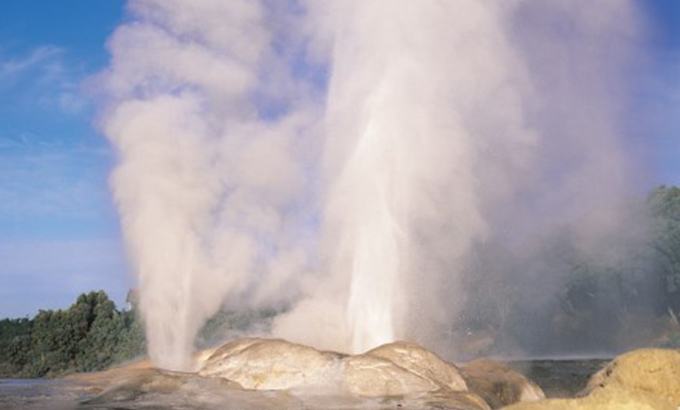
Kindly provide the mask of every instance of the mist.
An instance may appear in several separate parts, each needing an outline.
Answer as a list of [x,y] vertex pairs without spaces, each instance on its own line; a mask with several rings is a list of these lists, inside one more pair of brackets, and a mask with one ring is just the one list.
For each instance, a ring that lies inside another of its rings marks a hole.
[[119,162],[111,177],[111,189],[119,208],[131,269],[136,275],[150,356],[160,368],[191,370],[195,338],[204,322],[222,307],[288,307],[275,321],[271,335],[323,348],[357,353],[387,342],[405,338],[456,356],[455,326],[473,307],[494,305],[511,284],[529,312],[541,311],[556,295],[568,272],[540,250],[548,237],[567,236],[570,250],[584,257],[608,254],[598,245],[631,230],[625,215],[639,165],[632,160],[624,121],[629,112],[631,66],[645,58],[639,47],[645,37],[645,21],[632,0],[603,2],[479,1],[335,0],[331,1],[179,0],[129,0],[129,21],[117,29],[108,43],[112,61],[103,78],[101,128],[119,153]]

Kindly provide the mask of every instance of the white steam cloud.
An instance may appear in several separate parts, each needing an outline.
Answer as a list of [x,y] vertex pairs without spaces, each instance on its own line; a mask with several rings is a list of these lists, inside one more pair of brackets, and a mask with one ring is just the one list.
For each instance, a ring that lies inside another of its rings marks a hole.
[[[304,171],[307,128],[314,110],[297,108],[308,103],[298,93],[283,61],[285,57],[274,52],[272,44],[277,33],[268,21],[274,12],[256,1],[139,1],[128,3],[134,21],[118,29],[109,44],[113,60],[106,77],[110,103],[104,119],[106,134],[120,151],[121,163],[112,176],[112,185],[122,218],[123,229],[140,289],[140,306],[144,318],[150,357],[161,366],[173,369],[190,369],[194,338],[206,319],[217,311],[226,298],[268,298],[277,296],[258,283],[276,283],[283,293],[290,279],[303,269],[304,257],[296,231],[300,224],[295,221],[305,200]],[[258,100],[273,102],[288,87],[287,113],[266,120]],[[274,73],[264,71],[273,66]]]
[[[626,188],[627,168],[620,124],[625,111],[625,66],[632,55],[631,40],[640,34],[632,0],[543,2],[536,0],[336,0],[307,2],[251,0],[129,0],[130,21],[118,29],[110,41],[112,64],[104,77],[107,96],[102,128],[120,152],[120,164],[111,177],[133,268],[137,275],[150,355],[160,367],[189,370],[195,336],[206,319],[224,303],[257,305],[294,302],[293,308],[276,320],[274,334],[322,348],[361,351],[402,337],[436,345],[438,330],[466,300],[457,285],[472,246],[493,237],[521,238],[522,233],[594,208],[610,211]],[[598,217],[584,226],[583,237],[593,238],[616,224],[615,216],[604,222]],[[328,70],[327,84],[318,73]]]

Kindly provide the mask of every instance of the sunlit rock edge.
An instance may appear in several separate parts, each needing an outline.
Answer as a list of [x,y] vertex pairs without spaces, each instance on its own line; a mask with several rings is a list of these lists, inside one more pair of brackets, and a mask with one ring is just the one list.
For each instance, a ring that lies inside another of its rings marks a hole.
[[277,408],[298,407],[301,403],[310,408],[322,408],[339,404],[347,408],[363,406],[384,406],[387,402],[406,408],[435,407],[439,408],[472,410],[496,408],[520,400],[533,400],[544,397],[539,388],[521,375],[499,364],[494,368],[487,366],[483,372],[494,380],[486,385],[477,381],[479,374],[473,362],[467,372],[473,385],[469,387],[463,371],[423,347],[407,342],[397,342],[384,345],[358,355],[347,355],[335,352],[323,351],[278,339],[245,338],[231,341],[218,348],[201,351],[196,355],[197,371],[192,373],[180,373],[155,369],[149,360],[141,360],[102,372],[74,375],[69,379],[83,383],[94,397],[87,401],[88,405],[137,401],[151,395],[168,395],[174,393],[187,393],[194,400],[221,402],[227,399],[232,403],[249,408]]

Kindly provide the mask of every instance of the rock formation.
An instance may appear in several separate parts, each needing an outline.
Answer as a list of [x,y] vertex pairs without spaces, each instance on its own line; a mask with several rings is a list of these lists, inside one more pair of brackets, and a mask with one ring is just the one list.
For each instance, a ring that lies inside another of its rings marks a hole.
[[468,389],[464,380],[455,366],[444,361],[432,353],[417,345],[403,342],[392,343],[379,347],[361,355],[348,356],[332,352],[322,352],[312,348],[278,339],[242,339],[230,342],[212,352],[198,372],[202,376],[223,378],[237,383],[246,389],[265,390],[282,390],[334,384],[338,391],[366,397],[398,396],[442,391],[453,392],[464,392]]
[[478,359],[462,367],[461,371],[471,392],[480,396],[494,409],[520,402],[532,402],[545,399],[544,393],[540,387],[521,374],[512,370],[507,366],[497,361],[485,359]]
[[441,385],[437,382],[409,371],[388,360],[368,355],[358,355],[347,358],[342,364],[342,381],[343,389],[348,393],[365,397],[398,396],[421,393],[433,393],[442,389]]
[[539,403],[522,403],[507,408],[507,410],[677,410],[680,406],[680,352],[676,350],[658,349],[640,349],[621,355],[592,377],[587,388],[583,393],[584,397],[575,399],[556,399],[546,400]]
[[[347,356],[330,352],[321,352],[312,348],[277,339],[244,339],[231,342],[215,350],[205,361],[198,373],[203,376],[223,378],[237,383],[245,389],[268,390],[308,389],[312,387],[333,393],[370,398],[400,397],[407,401],[409,397],[426,397],[430,405],[444,408],[477,410],[490,408],[487,402],[494,408],[524,400],[535,400],[543,398],[543,392],[535,385],[522,376],[499,364],[491,366],[490,362],[481,362],[468,366],[468,374],[476,389],[470,392],[464,376],[456,366],[443,360],[433,353],[413,343],[397,342],[386,344],[359,355]],[[486,376],[491,378],[489,384],[481,380]]]
[[207,405],[228,403],[233,407],[248,409],[284,409],[303,408],[330,409],[341,405],[345,408],[394,408],[411,409],[434,408],[456,410],[486,410],[502,408],[508,410],[677,410],[680,405],[680,350],[642,349],[621,355],[592,377],[581,397],[574,399],[545,399],[542,390],[530,380],[501,363],[490,360],[477,360],[458,368],[418,345],[402,342],[386,344],[360,355],[346,355],[324,351],[278,339],[243,339],[230,342],[219,348],[197,355],[199,370],[193,373],[178,373],[154,369],[148,360],[98,373],[72,376],[71,380],[89,384],[87,393],[99,394],[88,402],[94,405],[116,403],[143,403],[147,397],[157,400],[161,397],[180,398],[188,403],[199,399]]
[[461,375],[459,370],[452,364],[444,361],[436,355],[420,346],[415,344],[401,341],[383,345],[365,353],[365,355],[381,358],[387,360],[408,371],[438,384],[443,387],[452,391],[467,391],[468,389],[465,381]]
[[680,351],[667,349],[640,349],[621,355],[592,377],[585,393],[600,389],[618,387],[652,393],[657,396],[664,398],[680,406]]
[[310,347],[288,342],[280,339],[253,339],[236,340],[228,343],[214,351],[203,364],[198,373],[203,376],[224,378],[240,384],[243,388],[261,390],[286,390],[303,386],[317,385],[322,383],[324,378],[341,355],[333,353],[324,353]]
[[200,352],[196,355],[197,371],[192,373],[178,373],[155,369],[148,360],[116,368],[101,373],[76,376],[72,379],[91,385],[89,393],[99,394],[88,402],[94,405],[113,403],[121,404],[145,402],[145,397],[158,401],[161,396],[177,400],[204,400],[206,405],[224,402],[243,409],[332,408],[340,405],[344,408],[394,408],[411,409],[434,408],[457,410],[489,410],[520,401],[541,399],[544,393],[532,382],[501,364],[490,361],[475,361],[460,369],[424,348],[413,343],[397,342],[386,344],[359,355],[348,355],[324,351],[278,339],[247,338],[232,341],[218,348]]

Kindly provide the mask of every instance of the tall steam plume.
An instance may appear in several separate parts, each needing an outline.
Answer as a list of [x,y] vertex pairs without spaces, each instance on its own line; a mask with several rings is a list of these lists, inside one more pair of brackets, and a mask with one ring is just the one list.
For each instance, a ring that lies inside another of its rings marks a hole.
[[[549,221],[578,214],[585,209],[613,209],[624,190],[627,168],[619,126],[625,107],[624,70],[631,53],[628,40],[639,35],[632,0],[550,2],[534,0],[335,0],[306,2],[253,0],[129,0],[130,22],[120,27],[110,41],[112,65],[105,75],[107,101],[103,115],[103,130],[120,152],[120,162],[111,179],[133,268],[137,275],[150,355],[161,368],[190,369],[194,338],[205,320],[224,303],[272,304],[295,303],[274,325],[274,334],[321,347],[358,352],[398,338],[438,344],[439,332],[466,300],[457,285],[473,244],[519,232],[545,228]],[[615,216],[582,229],[584,237],[595,238],[617,224]]]

